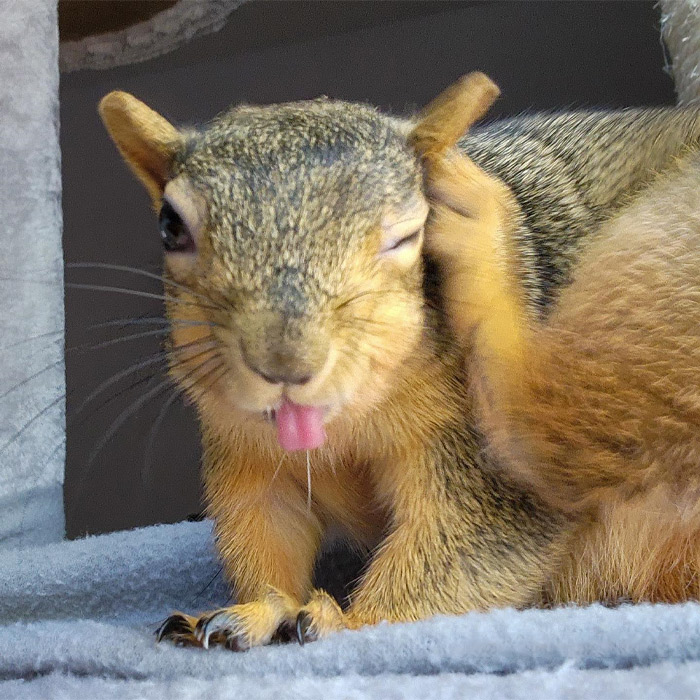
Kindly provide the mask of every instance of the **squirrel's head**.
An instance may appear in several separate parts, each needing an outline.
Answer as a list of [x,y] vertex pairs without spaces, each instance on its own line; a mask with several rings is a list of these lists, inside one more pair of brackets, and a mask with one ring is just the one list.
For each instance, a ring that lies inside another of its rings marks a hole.
[[368,106],[324,99],[262,107],[240,106],[225,113],[203,130],[178,130],[136,98],[114,91],[101,100],[101,116],[124,158],[148,190],[160,219],[160,234],[163,241],[171,335],[171,371],[209,419],[230,425],[246,422],[251,430],[274,431],[266,422],[276,423],[278,442],[288,450],[315,448],[325,441],[325,424],[365,415],[387,395],[394,374],[419,344],[424,322],[421,249],[428,205],[422,190],[422,168],[406,124]]

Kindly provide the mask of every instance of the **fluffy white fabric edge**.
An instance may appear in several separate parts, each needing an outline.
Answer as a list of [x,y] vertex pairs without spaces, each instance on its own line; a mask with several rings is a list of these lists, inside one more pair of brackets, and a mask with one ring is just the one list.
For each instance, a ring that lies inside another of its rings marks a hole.
[[258,700],[327,700],[334,697],[349,700],[371,699],[392,700],[415,698],[419,699],[462,700],[475,697],[480,700],[585,699],[593,698],[651,700],[695,698],[700,682],[700,663],[694,662],[682,666],[666,663],[640,669],[607,671],[582,671],[566,665],[553,671],[531,671],[503,676],[480,674],[468,676],[457,674],[437,674],[428,676],[392,675],[370,677],[355,675],[331,678],[303,677],[294,679],[278,676],[256,679],[227,676],[208,681],[186,677],[173,681],[139,681],[84,678],[60,674],[54,674],[29,681],[11,681],[0,684],[0,694],[7,700],[73,700],[78,697],[98,697],[102,700],[134,700],[145,698],[152,700],[200,700],[205,697],[220,700],[251,698]]

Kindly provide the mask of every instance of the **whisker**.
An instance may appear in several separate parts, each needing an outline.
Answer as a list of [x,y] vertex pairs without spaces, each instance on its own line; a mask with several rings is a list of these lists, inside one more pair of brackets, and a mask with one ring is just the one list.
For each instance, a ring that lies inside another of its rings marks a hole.
[[158,375],[155,373],[151,373],[130,383],[125,387],[117,391],[93,408],[93,410],[80,421],[75,423],[80,414],[78,411],[72,412],[70,416],[67,420],[66,427],[76,429],[82,426],[103,409],[121,396],[130,391],[145,383],[147,387]]
[[29,427],[42,417],[50,410],[61,402],[65,400],[65,394],[61,393],[58,397],[53,400],[46,406],[25,423],[23,427],[14,433],[12,437],[0,448],[0,456],[13,443],[22,436]]
[[[70,347],[65,350],[66,353],[83,353],[102,349],[128,341],[157,336],[166,336],[170,334],[172,325],[183,326],[212,326],[215,324],[201,323],[181,323],[175,322],[167,322],[169,327],[145,331],[111,339],[94,344],[86,343]],[[100,326],[104,326],[106,324],[96,324],[93,328]]]
[[[178,348],[160,352],[125,369],[121,370],[104,381],[86,398],[82,402],[72,415],[71,420],[73,420],[85,409],[87,405],[105,390],[118,382],[122,379],[140,370],[160,362],[168,359],[171,352],[183,349],[191,349],[203,345],[203,341],[198,340],[178,347]],[[211,350],[208,348],[203,351],[188,359],[194,359]],[[210,343],[214,341],[207,340],[206,342]],[[113,397],[119,396],[123,391]],[[142,382],[138,381],[136,385]],[[105,403],[109,403],[110,399]]]
[[168,296],[144,291],[106,285],[102,285],[82,283],[76,283],[66,282],[64,286],[67,288],[97,291],[111,292],[165,301],[171,303],[178,303],[184,305],[193,306],[197,308],[207,308],[217,310],[214,306],[204,306],[195,302],[181,299],[177,297]]
[[73,269],[104,269],[128,272],[160,281],[164,284],[183,290],[194,297],[202,299],[213,306],[207,308],[215,308],[219,310],[226,311],[225,307],[217,304],[208,297],[202,294],[195,292],[185,285],[176,282],[163,276],[138,268],[122,265],[98,262],[84,262],[82,263],[70,263],[66,264],[66,268]]
[[310,457],[310,453],[308,449],[306,452],[307,480],[307,512],[311,512],[312,495],[311,492],[311,478]]
[[60,330],[52,331],[33,336],[31,336],[4,346],[0,346],[0,352],[4,350],[10,349],[29,342],[45,338],[52,336],[61,336],[64,332],[63,328]]
[[91,344],[87,343],[70,347],[65,350],[66,354],[75,352],[82,353],[102,349],[125,342],[155,336],[163,336],[171,334],[170,328],[162,328],[128,335],[110,339],[96,344]]
[[278,475],[281,467],[283,463],[286,458],[287,454],[286,452],[283,452],[282,456],[276,468],[270,481],[270,485],[274,482]]
[[60,366],[64,363],[64,359],[62,358],[46,366],[22,380],[2,393],[0,393],[0,400],[24,386],[34,379],[51,370]]
[[125,327],[133,325],[154,325],[159,323],[163,325],[194,326],[204,326],[215,327],[220,325],[213,322],[181,319],[169,319],[165,317],[151,317],[131,318],[128,317],[124,318],[120,318],[87,326],[87,330],[95,330],[108,327],[117,326]]
[[152,463],[152,458],[155,439],[169,409],[182,394],[182,387],[176,386],[174,390],[163,404],[150,431],[148,440],[144,455],[144,461],[142,475],[142,483],[145,491],[150,490],[150,475]]
[[[119,429],[130,417],[148,401],[156,396],[172,383],[173,379],[169,377],[135,401],[120,414],[103,436],[93,450],[87,462],[88,467],[92,465],[98,455]],[[181,384],[189,377],[199,370],[213,359],[219,359],[215,354],[198,365],[179,380]]]
[[115,434],[128,419],[148,401],[158,395],[167,387],[171,385],[173,380],[168,376],[166,379],[159,383],[152,389],[139,397],[117,416],[100,440],[96,444],[87,460],[86,464],[88,468],[92,466],[100,453]]
[[[340,302],[334,307],[333,311],[338,311],[360,300],[365,297],[374,295],[397,294],[405,294],[407,290],[386,288],[384,289],[370,290],[366,290]],[[440,312],[443,310],[431,300],[425,296],[422,301],[423,305],[435,311]],[[440,297],[444,299],[444,294]]]
[[381,295],[400,293],[405,293],[405,290],[397,289],[392,289],[388,289],[366,290],[357,294],[338,303],[333,310],[336,311],[340,310],[368,296]]
[[[125,393],[132,390],[138,386],[145,383],[147,387],[156,378],[156,374],[150,374],[131,383],[126,387],[113,394],[100,404],[87,416],[83,420],[76,424],[75,421],[83,407],[91,398],[86,399],[76,412],[67,421],[66,427],[78,428],[85,423],[99,411]],[[68,509],[67,513],[72,517],[74,511],[78,508],[91,466],[89,462],[80,472],[76,486],[74,490],[74,504],[72,508]],[[162,353],[162,357],[157,359],[165,359],[165,353]]]
[[346,327],[353,328],[356,323],[362,323],[366,325],[371,325],[382,328],[388,328],[393,330],[397,328],[397,322],[388,322],[380,319],[376,319],[365,317],[354,316],[341,324],[338,324],[342,327]]
[[86,330],[93,330],[113,326],[128,326],[132,321],[138,324],[142,320],[146,320],[150,318],[162,320],[163,323],[167,322],[167,318],[163,315],[156,317],[148,317],[148,310],[136,316],[133,316],[108,320],[103,322],[93,324],[86,326]]
[[[184,392],[188,392],[191,394],[196,390],[199,396],[209,389],[222,377],[229,371],[228,367],[218,351],[214,350],[212,357],[205,362],[209,362],[212,359],[218,359],[218,364],[211,368],[184,387]],[[210,380],[205,383],[208,378]],[[182,381],[186,378],[177,381]]]
[[100,343],[91,345],[87,343],[69,348],[65,352],[90,351],[102,349],[121,343],[148,337],[157,336],[165,336],[171,334],[171,325],[184,326],[212,326],[215,324],[201,323],[180,323],[174,321],[168,323],[168,327],[145,331],[107,340]]
[[197,601],[206,591],[221,574],[223,570],[224,566],[222,564],[217,571],[204,586],[197,594],[192,600],[188,607],[192,608],[195,607]]
[[[187,391],[198,390],[200,394],[207,390],[222,377],[228,372],[228,368],[222,358],[217,354],[220,363],[200,377],[196,378],[186,389]],[[212,379],[203,386],[203,381],[212,376],[214,375]],[[219,374],[215,374],[218,370]]]
[[163,351],[146,359],[134,364],[129,367],[118,372],[105,380],[84,399],[72,415],[71,420],[74,420],[85,409],[87,405],[105,390],[122,379],[140,370],[167,359],[167,352]]
[[202,338],[194,341],[166,349],[169,356],[169,365],[171,369],[183,366],[191,360],[201,356],[203,352],[181,358],[177,357],[177,354],[189,349],[205,348],[205,351],[217,351],[217,341],[212,338]]
[[375,351],[381,353],[386,353],[387,349],[383,344],[374,342],[371,333],[367,332],[362,336],[361,340],[358,338],[348,338],[346,345],[339,345],[336,349],[338,353],[344,356],[352,362],[356,359],[356,354],[367,354],[367,351]]
[[[148,488],[149,477],[152,461],[153,448],[157,434],[169,409],[175,402],[179,398],[184,394],[185,390],[193,388],[197,383],[195,382],[192,386],[186,387],[176,386],[174,390],[164,403],[151,429],[144,457],[144,464],[142,481],[144,485],[144,488]],[[213,379],[205,388],[209,388],[219,377],[226,373],[227,369],[224,365],[218,365],[197,380],[200,382],[222,367],[224,371]]]

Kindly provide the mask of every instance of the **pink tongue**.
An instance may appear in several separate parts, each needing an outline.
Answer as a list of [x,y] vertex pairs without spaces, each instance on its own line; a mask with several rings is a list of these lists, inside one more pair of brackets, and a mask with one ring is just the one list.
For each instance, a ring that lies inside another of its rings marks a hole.
[[282,448],[288,451],[310,450],[322,446],[326,438],[323,420],[322,410],[318,407],[299,405],[285,400],[276,413],[276,418],[278,442]]

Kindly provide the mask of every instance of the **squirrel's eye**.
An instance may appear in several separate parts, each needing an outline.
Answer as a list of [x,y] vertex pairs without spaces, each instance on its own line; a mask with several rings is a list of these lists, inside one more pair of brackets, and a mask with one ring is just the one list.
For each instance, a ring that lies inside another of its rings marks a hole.
[[169,202],[164,201],[160,210],[159,221],[161,238],[164,247],[167,252],[190,252],[194,250],[194,241],[185,223]]
[[389,239],[383,246],[381,252],[386,253],[408,246],[418,241],[423,231],[422,227],[407,235],[397,239]]

